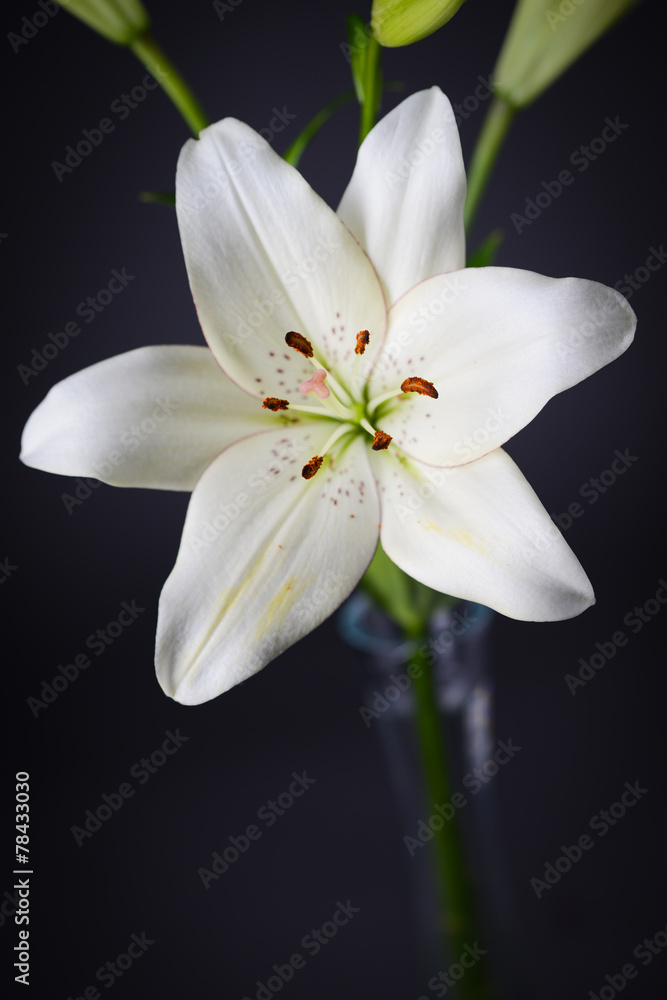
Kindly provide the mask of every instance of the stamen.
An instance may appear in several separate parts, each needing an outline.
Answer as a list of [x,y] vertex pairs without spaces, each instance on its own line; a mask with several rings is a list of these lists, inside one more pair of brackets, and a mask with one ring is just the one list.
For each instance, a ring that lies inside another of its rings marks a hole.
[[378,429],[375,433],[375,439],[371,450],[378,451],[387,449],[392,439],[392,436]]
[[422,378],[418,377],[411,377],[404,380],[401,386],[401,390],[406,393],[409,392],[416,392],[430,397],[436,399],[438,398],[438,393],[433,384]]
[[301,383],[298,390],[304,394],[313,393],[321,399],[327,399],[330,395],[330,389],[325,383],[327,376],[327,372],[323,369],[318,369],[314,375],[308,380]]
[[281,410],[287,410],[289,406],[289,401],[273,397],[267,397],[263,400],[262,407],[275,412]]
[[315,456],[302,468],[302,477],[307,480],[311,479],[317,472],[320,468],[323,462],[323,457],[319,456]]
[[365,351],[365,347],[370,343],[370,336],[368,330],[357,332],[356,339],[355,354],[362,355]]
[[313,349],[309,340],[301,334],[294,331],[290,331],[285,336],[285,340],[286,344],[299,352],[307,358],[312,358],[313,354]]
[[323,459],[327,453],[340,438],[348,434],[355,429],[354,424],[346,423],[338,425],[322,447],[322,455],[313,457],[302,469],[302,474],[303,478],[308,479],[312,478],[322,465]]
[[393,389],[389,391],[381,394],[369,401],[368,406],[369,413],[373,411],[382,403],[390,399],[394,399],[400,396],[400,389]]

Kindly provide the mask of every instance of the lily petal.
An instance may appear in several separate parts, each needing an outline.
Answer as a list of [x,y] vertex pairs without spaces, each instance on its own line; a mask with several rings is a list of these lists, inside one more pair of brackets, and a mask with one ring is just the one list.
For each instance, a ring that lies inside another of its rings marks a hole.
[[372,330],[369,357],[375,357],[386,331],[386,306],[380,282],[370,261],[352,234],[294,168],[281,159],[264,139],[240,121],[226,119],[202,131],[198,140],[188,140],[180,155],[176,181],[176,204],[180,231],[190,284],[204,335],[224,371],[243,388],[261,398],[267,395],[287,397],[298,392],[299,385],[312,374],[312,368],[302,356],[284,345],[286,332],[298,331],[312,342],[320,365],[347,383],[358,366],[354,349],[358,330]]
[[437,273],[463,268],[465,264],[465,239],[463,217],[466,181],[459,136],[451,104],[438,87],[411,95],[381,120],[361,144],[352,178],[338,208],[338,214],[365,248],[384,282],[388,300],[391,304],[418,282]]
[[257,401],[237,388],[221,371],[210,351],[203,346],[148,346],[113,357],[75,373],[54,386],[28,420],[23,433],[21,459],[27,466],[62,475],[93,477],[112,485],[190,491],[210,461],[235,439],[270,426],[276,419],[258,406]]
[[498,447],[528,423],[554,395],[574,385],[618,357],[632,343],[637,317],[621,293],[596,282],[573,278],[556,279],[514,268],[474,268],[430,278],[411,290],[390,311],[387,341],[371,378],[370,397],[398,387],[405,378],[415,375],[433,382],[440,398],[403,397],[392,413],[382,419],[382,429],[391,434],[396,445],[415,458],[432,465],[457,465],[474,460]]
[[404,462],[388,453],[373,458],[373,466],[381,484],[382,522],[381,541],[386,554],[409,575],[433,589],[489,606],[509,617],[531,621],[554,621],[576,616],[594,602],[594,595],[586,574],[515,463],[501,448],[482,458],[459,468],[435,469],[412,462]]
[[379,533],[379,503],[367,456],[367,443],[358,438],[336,459],[327,462],[308,482],[301,477],[301,468],[321,450],[334,424],[329,420],[311,421],[247,438],[224,451],[203,475],[190,502],[178,558],[160,598],[156,647],[156,664],[159,681],[167,694],[183,704],[199,704],[217,696],[253,674],[328,617],[353,590],[373,556]]

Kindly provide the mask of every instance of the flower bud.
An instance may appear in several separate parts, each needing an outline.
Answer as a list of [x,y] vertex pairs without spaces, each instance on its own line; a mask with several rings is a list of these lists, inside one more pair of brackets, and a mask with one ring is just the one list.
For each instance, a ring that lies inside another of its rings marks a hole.
[[149,16],[140,0],[57,0],[63,8],[112,42],[123,45],[129,45],[148,31],[150,24]]
[[374,35],[381,45],[388,47],[397,47],[410,44],[430,35],[452,18],[465,0],[373,0],[371,19],[371,25]]
[[634,4],[637,0],[519,0],[493,74],[496,91],[516,109],[528,105],[549,86],[624,13]]

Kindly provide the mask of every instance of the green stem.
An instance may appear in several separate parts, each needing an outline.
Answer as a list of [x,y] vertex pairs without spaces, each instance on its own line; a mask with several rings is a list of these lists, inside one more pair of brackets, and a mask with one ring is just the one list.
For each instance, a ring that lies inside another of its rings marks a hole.
[[297,166],[306,147],[311,140],[337,110],[354,99],[356,95],[353,87],[334,99],[312,118],[283,155],[284,159],[293,166]]
[[151,35],[147,33],[132,42],[130,47],[136,56],[152,74],[179,111],[196,137],[209,122],[199,103],[183,78]]
[[[484,949],[484,941],[479,938],[476,912],[468,870],[468,860],[463,849],[457,814],[434,833],[432,844],[436,854],[437,873],[441,898],[441,928],[451,962],[458,962],[465,951],[465,946],[475,947],[475,941]],[[435,805],[451,804],[452,784],[446,760],[446,753],[441,731],[440,713],[432,677],[423,657],[417,651],[410,660],[414,670],[414,687],[417,710],[417,727],[428,799],[426,807],[430,814]],[[468,969],[459,984],[460,1000],[488,1000],[494,995],[482,960]],[[423,641],[424,630],[412,633],[414,639]],[[416,650],[422,642],[416,642]]]
[[365,56],[365,61],[363,87],[364,100],[361,109],[361,114],[359,144],[361,144],[376,123],[380,102],[382,83],[379,69],[380,65],[381,46],[372,34],[368,40]]
[[496,96],[489,109],[477,141],[468,172],[468,185],[464,217],[466,233],[470,232],[475,216],[500,149],[516,113],[516,109],[503,98]]

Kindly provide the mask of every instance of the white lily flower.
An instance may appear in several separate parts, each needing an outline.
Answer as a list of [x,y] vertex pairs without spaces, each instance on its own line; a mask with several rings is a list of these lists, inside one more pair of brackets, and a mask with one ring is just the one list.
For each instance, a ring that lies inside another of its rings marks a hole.
[[[205,702],[250,676],[329,616],[352,591],[370,563],[379,540],[398,567],[430,588],[491,606],[511,618],[553,621],[578,614],[595,600],[586,574],[502,444],[533,418],[550,398],[616,358],[632,340],[636,318],[622,295],[595,282],[496,267],[466,270],[463,224],[465,177],[453,109],[439,88],[412,95],[380,122],[364,142],[337,214],[250,128],[231,118],[215,124],[185,145],[177,168],[177,212],[190,285],[208,347],[149,346],[94,365],[56,385],[26,423],[22,456],[24,463],[53,473],[100,478],[116,485],[193,491],[178,557],[160,598],[156,659],[159,681],[170,696],[187,705]],[[147,430],[124,446],[130,426]]]

